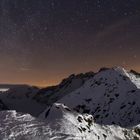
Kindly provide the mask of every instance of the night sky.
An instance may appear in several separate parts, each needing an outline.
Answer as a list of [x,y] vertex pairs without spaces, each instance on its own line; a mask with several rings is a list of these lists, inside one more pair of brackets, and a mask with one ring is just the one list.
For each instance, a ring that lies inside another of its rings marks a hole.
[[105,67],[122,66],[129,70],[130,68],[140,72],[140,29],[140,0],[0,0],[0,83],[22,84],[25,83],[33,85],[44,86],[53,85],[61,81],[65,77],[73,73],[78,73],[92,71],[96,71],[101,67]]

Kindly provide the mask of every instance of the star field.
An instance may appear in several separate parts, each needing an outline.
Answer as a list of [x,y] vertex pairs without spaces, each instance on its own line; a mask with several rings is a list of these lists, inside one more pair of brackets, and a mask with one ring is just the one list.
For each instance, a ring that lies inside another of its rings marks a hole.
[[95,71],[101,67],[123,66],[127,69],[134,69],[140,72],[140,66],[139,62],[140,58],[140,47],[139,49],[140,41],[140,0],[69,0],[21,0],[23,1],[15,0],[0,0],[0,71],[1,78],[0,83],[24,83],[42,86],[52,85],[57,83],[70,74],[91,71]]

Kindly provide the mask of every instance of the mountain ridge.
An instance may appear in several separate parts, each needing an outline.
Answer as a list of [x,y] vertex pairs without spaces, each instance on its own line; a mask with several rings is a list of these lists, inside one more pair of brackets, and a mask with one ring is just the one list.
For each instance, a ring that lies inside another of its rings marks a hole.
[[[33,87],[28,86],[9,89],[11,90],[4,92],[0,93],[0,98],[2,101],[2,106],[7,107],[7,112],[4,107],[0,113],[0,120],[1,122],[0,127],[1,139],[3,140],[7,139],[11,140],[15,139],[23,139],[28,140],[32,139],[41,140],[55,140],[53,139],[62,140],[107,140],[140,140],[140,101],[139,103],[140,95],[140,78],[138,73],[133,70],[128,71],[121,67],[115,67],[113,68],[102,68],[96,73],[91,72],[87,74],[72,75],[65,79],[57,86],[40,89]],[[8,124],[8,127],[5,126]]]

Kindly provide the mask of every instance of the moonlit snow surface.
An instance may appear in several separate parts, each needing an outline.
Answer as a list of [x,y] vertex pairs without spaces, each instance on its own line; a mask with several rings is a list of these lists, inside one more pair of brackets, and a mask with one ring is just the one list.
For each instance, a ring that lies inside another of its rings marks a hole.
[[10,89],[4,88],[0,88],[0,92],[5,92],[9,90]]
[[[95,123],[94,124],[94,120],[92,116],[87,114],[83,115],[73,112],[67,110],[63,104],[55,104],[52,108],[50,115],[48,119],[48,122],[47,120],[43,122],[43,121],[36,119],[28,114],[24,114],[18,113],[15,111],[4,111],[0,113],[0,122],[1,120],[0,129],[0,134],[1,132],[0,138],[3,140],[23,140],[21,139],[29,140],[33,139],[38,140],[87,140],[97,140],[100,138],[101,140],[106,138],[106,140],[116,140],[120,139],[127,140],[128,137],[132,140],[135,136],[136,137],[140,138],[139,136],[130,129],[125,129],[118,126],[112,126],[114,125],[109,126],[99,125]],[[55,117],[54,118],[55,113],[56,113],[60,112],[59,116]]]

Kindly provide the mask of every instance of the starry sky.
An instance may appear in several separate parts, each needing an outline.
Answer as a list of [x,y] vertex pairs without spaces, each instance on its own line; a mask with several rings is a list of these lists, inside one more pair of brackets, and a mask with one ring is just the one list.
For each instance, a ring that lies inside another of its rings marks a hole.
[[78,73],[92,71],[96,71],[102,67],[122,66],[129,70],[130,68],[140,72],[140,29],[140,0],[0,0],[0,83],[23,84],[23,83],[40,86],[45,86],[54,85],[61,81],[64,78],[73,73]]

